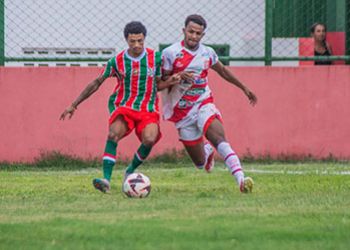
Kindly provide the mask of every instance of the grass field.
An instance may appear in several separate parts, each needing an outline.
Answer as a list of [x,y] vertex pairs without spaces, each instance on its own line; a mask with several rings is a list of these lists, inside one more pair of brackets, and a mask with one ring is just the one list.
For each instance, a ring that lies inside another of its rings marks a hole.
[[231,177],[220,163],[210,175],[197,170],[187,163],[178,168],[173,164],[157,164],[144,165],[140,170],[150,177],[152,182],[152,193],[147,199],[128,199],[121,194],[121,170],[114,172],[111,194],[107,195],[97,192],[91,185],[92,178],[101,175],[100,170],[94,168],[78,170],[58,170],[36,169],[11,171],[7,168],[0,171],[0,249],[349,249],[350,243],[350,163],[267,164],[249,164],[245,166],[246,174],[253,177],[256,185],[253,193],[249,195],[240,194]]

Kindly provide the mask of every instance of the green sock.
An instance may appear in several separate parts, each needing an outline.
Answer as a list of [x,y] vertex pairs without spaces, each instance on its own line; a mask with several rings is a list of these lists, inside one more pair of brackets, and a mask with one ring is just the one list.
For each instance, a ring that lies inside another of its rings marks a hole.
[[114,165],[115,165],[116,159],[116,153],[117,143],[113,141],[109,140],[107,140],[103,157],[103,174],[104,178],[110,181]]
[[135,154],[133,159],[131,163],[126,170],[126,173],[130,174],[134,172],[138,166],[142,164],[142,163],[147,157],[151,151],[152,147],[153,146],[145,146],[144,144],[140,144],[142,145],[140,146]]

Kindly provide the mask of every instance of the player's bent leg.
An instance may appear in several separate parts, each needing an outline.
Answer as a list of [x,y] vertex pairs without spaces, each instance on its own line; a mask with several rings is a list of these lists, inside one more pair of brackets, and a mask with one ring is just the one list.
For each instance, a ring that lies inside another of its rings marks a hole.
[[141,140],[142,142],[140,146],[134,156],[132,161],[127,168],[124,175],[124,180],[126,179],[128,175],[135,172],[135,171],[143,162],[148,156],[150,153],[154,144],[156,144],[156,143],[159,138],[159,127],[157,123],[150,123],[145,126],[141,133]]
[[159,125],[155,123],[149,123],[142,131],[142,143],[147,146],[152,147],[157,141],[159,137]]
[[178,129],[180,140],[184,144],[185,148],[194,164],[199,169],[205,169],[209,173],[212,169],[214,165],[214,151],[212,147],[208,142],[204,143],[202,133],[200,129],[198,128],[197,124],[193,124],[188,126]]
[[103,156],[103,178],[97,178],[93,179],[93,186],[98,190],[104,193],[110,192],[110,182],[114,165],[116,161],[116,153],[118,142],[121,138],[123,138],[128,130],[128,126],[121,116],[118,116],[114,122],[110,124],[108,138],[106,143],[105,150]]
[[253,180],[250,177],[244,178],[243,168],[238,157],[232,148],[230,144],[226,141],[224,129],[220,120],[214,119],[209,126],[205,134],[207,138],[215,147],[220,155],[224,160],[227,167],[231,173],[235,178],[241,192],[246,193],[251,192],[254,184]]
[[224,129],[222,124],[220,120],[216,118],[210,121],[210,124],[207,124],[207,129],[208,130],[204,131],[206,137],[212,144],[216,149],[220,143],[224,141],[226,141]]
[[110,124],[109,128],[108,139],[111,140],[112,140],[118,143],[124,136],[128,134],[129,130],[133,128],[129,128],[129,124],[128,123],[122,115],[118,115],[120,116],[117,116],[114,122]]
[[186,150],[195,166],[199,169],[203,169],[206,163],[205,155],[204,144],[203,139],[200,140],[195,143],[190,143],[183,141],[182,141]]

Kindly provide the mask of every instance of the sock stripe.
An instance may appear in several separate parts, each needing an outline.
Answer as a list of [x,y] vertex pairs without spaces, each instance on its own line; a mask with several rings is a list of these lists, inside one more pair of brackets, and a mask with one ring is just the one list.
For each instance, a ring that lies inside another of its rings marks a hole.
[[103,155],[103,157],[107,156],[112,158],[116,158],[116,155],[115,155],[108,153],[105,152]]
[[127,168],[126,172],[129,173],[133,173],[143,162],[147,157],[151,151],[152,147],[146,146],[143,144],[141,144],[137,151],[135,153],[133,157],[132,161]]
[[115,157],[105,156],[104,155],[102,159],[105,160],[112,161],[114,164],[116,161]]
[[116,161],[116,156],[112,154],[108,153],[105,152],[103,155],[102,159],[105,160],[109,160],[115,163]]
[[240,168],[237,169],[232,172],[232,176],[233,175],[238,172],[243,170]]
[[137,157],[139,161],[143,162],[145,160],[140,156],[139,152],[136,152],[135,155]]
[[224,161],[226,162],[226,161],[229,157],[237,155],[235,153],[231,153],[225,157]]

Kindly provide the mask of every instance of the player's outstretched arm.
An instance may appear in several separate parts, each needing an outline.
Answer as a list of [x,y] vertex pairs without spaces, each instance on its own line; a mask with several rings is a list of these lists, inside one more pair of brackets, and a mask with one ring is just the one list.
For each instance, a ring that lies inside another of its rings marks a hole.
[[211,67],[214,70],[223,78],[227,81],[233,84],[242,90],[248,98],[250,102],[250,104],[254,106],[257,102],[257,98],[255,94],[246,86],[235,77],[235,76],[219,61]]
[[86,87],[72,104],[64,110],[60,117],[60,120],[64,120],[65,119],[67,115],[69,115],[68,117],[70,120],[73,115],[79,104],[85,100],[98,90],[98,89],[106,79],[103,75],[101,75],[95,79],[86,86]]

